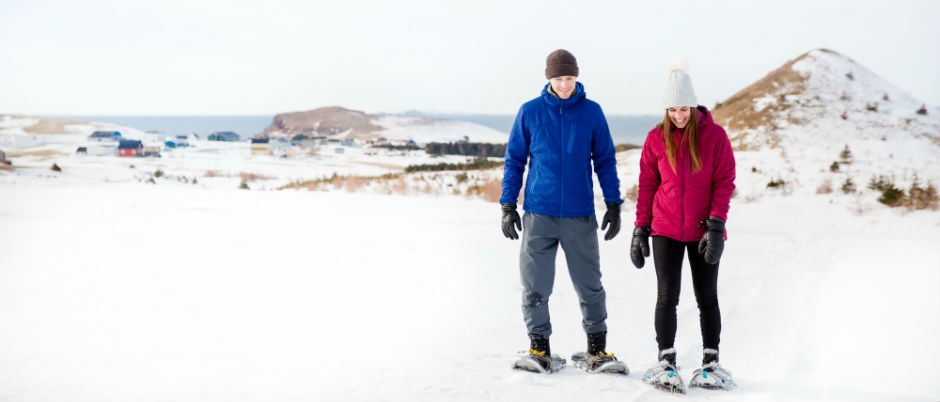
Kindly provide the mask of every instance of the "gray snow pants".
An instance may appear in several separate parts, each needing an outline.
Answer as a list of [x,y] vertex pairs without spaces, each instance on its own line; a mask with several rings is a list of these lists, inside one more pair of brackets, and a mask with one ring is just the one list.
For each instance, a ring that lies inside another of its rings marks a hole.
[[599,247],[597,234],[598,224],[595,216],[568,218],[561,218],[526,212],[523,218],[522,244],[520,254],[520,267],[522,283],[524,288],[522,309],[528,332],[548,337],[552,334],[548,302],[553,289],[555,274],[555,263],[557,248],[561,246],[565,255],[570,276],[579,299],[582,316],[582,326],[587,334],[606,331],[606,294],[601,282]]

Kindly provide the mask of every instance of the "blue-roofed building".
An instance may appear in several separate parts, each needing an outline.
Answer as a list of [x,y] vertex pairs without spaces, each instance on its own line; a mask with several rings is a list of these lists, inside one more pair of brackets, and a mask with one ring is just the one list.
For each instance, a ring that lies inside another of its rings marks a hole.
[[86,138],[90,141],[104,142],[107,141],[119,141],[122,137],[120,131],[99,131],[94,132]]

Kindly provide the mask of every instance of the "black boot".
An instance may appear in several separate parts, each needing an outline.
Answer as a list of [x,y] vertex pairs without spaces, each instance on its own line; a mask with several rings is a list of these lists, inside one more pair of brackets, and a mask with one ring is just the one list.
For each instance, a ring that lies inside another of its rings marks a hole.
[[718,357],[718,349],[705,348],[703,354],[703,367],[707,367],[711,363],[718,363],[719,358]]
[[530,345],[529,353],[530,357],[534,359],[547,371],[551,369],[551,354],[549,342],[549,339],[539,334],[529,333]]
[[588,346],[587,353],[590,355],[596,355],[604,353],[606,348],[606,336],[607,332],[605,331],[587,335],[588,342]]
[[659,352],[658,356],[660,363],[664,365],[666,369],[677,370],[676,353],[676,348],[669,348]]
[[588,340],[587,361],[588,366],[591,370],[595,370],[606,363],[617,360],[612,353],[608,354],[606,351],[606,339],[607,331],[589,334],[587,335]]

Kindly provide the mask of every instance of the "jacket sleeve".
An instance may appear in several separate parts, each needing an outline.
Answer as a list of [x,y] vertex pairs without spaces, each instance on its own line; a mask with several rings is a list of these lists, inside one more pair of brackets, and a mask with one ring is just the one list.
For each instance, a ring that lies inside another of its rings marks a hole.
[[594,169],[601,187],[605,203],[623,204],[623,200],[620,196],[620,182],[618,177],[617,166],[616,150],[610,133],[608,124],[602,110],[598,107],[599,118],[597,126],[593,134],[592,145],[592,154]]
[[653,200],[662,180],[658,168],[658,161],[653,150],[657,136],[661,136],[657,130],[653,129],[648,134],[642,150],[639,166],[640,173],[639,174],[635,226],[650,226],[652,221],[652,210]]
[[504,157],[504,172],[502,182],[502,193],[499,204],[516,204],[520,190],[529,152],[529,144],[531,137],[525,125],[524,106],[518,112],[512,129],[510,133]]
[[717,134],[719,142],[715,148],[716,158],[715,168],[712,174],[712,197],[709,215],[727,221],[727,216],[730,205],[730,200],[733,194],[735,187],[734,183],[736,176],[736,164],[729,138],[724,130],[720,128]]

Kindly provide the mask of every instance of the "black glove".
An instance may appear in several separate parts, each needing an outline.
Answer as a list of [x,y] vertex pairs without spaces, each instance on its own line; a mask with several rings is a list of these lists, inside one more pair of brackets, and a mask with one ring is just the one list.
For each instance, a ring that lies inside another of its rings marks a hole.
[[724,246],[724,238],[725,222],[719,218],[711,217],[699,223],[699,227],[705,226],[707,230],[699,243],[698,248],[699,253],[703,255],[706,263],[714,265],[718,263],[722,254]]
[[630,256],[635,267],[639,269],[644,267],[645,263],[644,257],[649,257],[650,253],[649,238],[651,231],[649,226],[643,226],[639,227],[635,227],[631,243]]
[[506,238],[512,239],[514,240],[520,237],[515,229],[522,230],[522,226],[520,217],[516,209],[517,208],[516,204],[501,204],[502,214],[502,230]]
[[606,203],[608,209],[604,216],[602,223],[601,230],[605,230],[610,223],[610,229],[605,234],[604,239],[608,241],[614,238],[619,233],[621,224],[620,211],[621,205],[616,203]]

